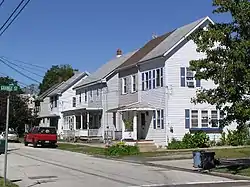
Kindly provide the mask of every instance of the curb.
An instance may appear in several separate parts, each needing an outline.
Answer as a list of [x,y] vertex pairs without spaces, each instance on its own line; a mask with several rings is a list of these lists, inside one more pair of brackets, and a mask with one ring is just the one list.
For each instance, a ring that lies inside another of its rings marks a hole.
[[111,160],[127,162],[135,164],[140,164],[142,165],[155,167],[167,169],[179,171],[189,172],[190,173],[203,174],[213,176],[221,177],[230,179],[235,180],[249,180],[250,182],[250,177],[238,175],[230,174],[226,173],[222,173],[213,171],[202,171],[204,172],[197,170],[199,169],[191,169],[183,168],[172,166],[165,165],[159,164],[150,163],[146,162],[142,162],[131,160],[118,159],[114,159],[112,158]]
[[213,172],[209,172],[210,175],[222,177],[231,179],[236,180],[249,180],[250,182],[250,177],[247,176],[237,175],[227,173],[223,173],[212,171]]

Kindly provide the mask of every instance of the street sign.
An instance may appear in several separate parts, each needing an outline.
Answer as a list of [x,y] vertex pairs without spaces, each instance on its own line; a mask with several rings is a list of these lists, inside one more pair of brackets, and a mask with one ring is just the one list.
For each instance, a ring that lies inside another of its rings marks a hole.
[[5,86],[7,85],[1,85],[0,88],[1,91],[9,91],[9,92],[13,91],[17,91],[18,90],[18,86],[11,85]]

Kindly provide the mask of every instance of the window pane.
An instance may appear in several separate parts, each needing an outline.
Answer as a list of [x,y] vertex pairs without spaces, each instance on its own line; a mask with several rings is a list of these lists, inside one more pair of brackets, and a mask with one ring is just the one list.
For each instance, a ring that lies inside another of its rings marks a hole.
[[208,127],[208,111],[203,111],[205,110],[201,111],[201,126],[204,127]]
[[211,113],[211,117],[212,127],[218,127],[218,114],[217,110],[212,110]]
[[191,121],[192,127],[198,127],[198,110],[192,110],[191,113]]
[[159,87],[160,85],[160,69],[157,69],[156,72],[156,87]]
[[160,110],[157,110],[157,128],[160,128],[161,126],[160,121],[161,123],[160,114]]
[[194,76],[194,72],[192,71],[188,68],[186,68],[186,76],[187,80],[193,80]]
[[147,72],[145,73],[146,77],[146,89],[150,88],[149,87],[149,73]]

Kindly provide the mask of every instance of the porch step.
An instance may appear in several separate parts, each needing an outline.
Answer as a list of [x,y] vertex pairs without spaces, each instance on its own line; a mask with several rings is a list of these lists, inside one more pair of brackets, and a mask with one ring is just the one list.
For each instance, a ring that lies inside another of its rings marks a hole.
[[152,152],[157,150],[157,146],[155,145],[153,141],[148,141],[144,142],[138,142],[136,143],[140,150],[140,152]]

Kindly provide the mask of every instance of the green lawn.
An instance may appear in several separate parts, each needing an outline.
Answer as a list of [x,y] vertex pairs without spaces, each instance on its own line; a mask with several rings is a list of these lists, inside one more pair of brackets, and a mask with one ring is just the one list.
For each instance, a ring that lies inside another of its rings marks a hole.
[[[19,186],[15,184],[8,181],[7,180],[7,184],[6,187],[17,187]],[[4,187],[4,182],[3,178],[0,178],[0,187]]]
[[58,145],[58,149],[70,151],[75,152],[86,154],[98,156],[103,155],[105,155],[105,149],[103,148],[95,147],[80,145],[76,145],[64,143],[59,143]]
[[226,148],[222,149],[214,150],[216,154],[216,158],[245,158],[249,157],[250,153],[250,147],[243,147],[239,148],[235,147],[236,148]]
[[[95,147],[83,145],[77,145],[65,143],[59,143],[58,145],[58,149],[81,153],[98,156],[103,155],[104,157],[105,153],[105,148]],[[233,147],[231,148],[225,148],[210,150],[207,151],[215,151],[216,157],[217,158],[244,158],[249,156],[250,154],[250,147],[243,147],[239,148],[237,147]],[[165,156],[178,155],[181,159],[181,155],[186,155],[190,154],[192,157],[192,151],[190,150],[166,150],[164,151],[148,152],[144,152],[139,154],[138,157],[154,157]]]

